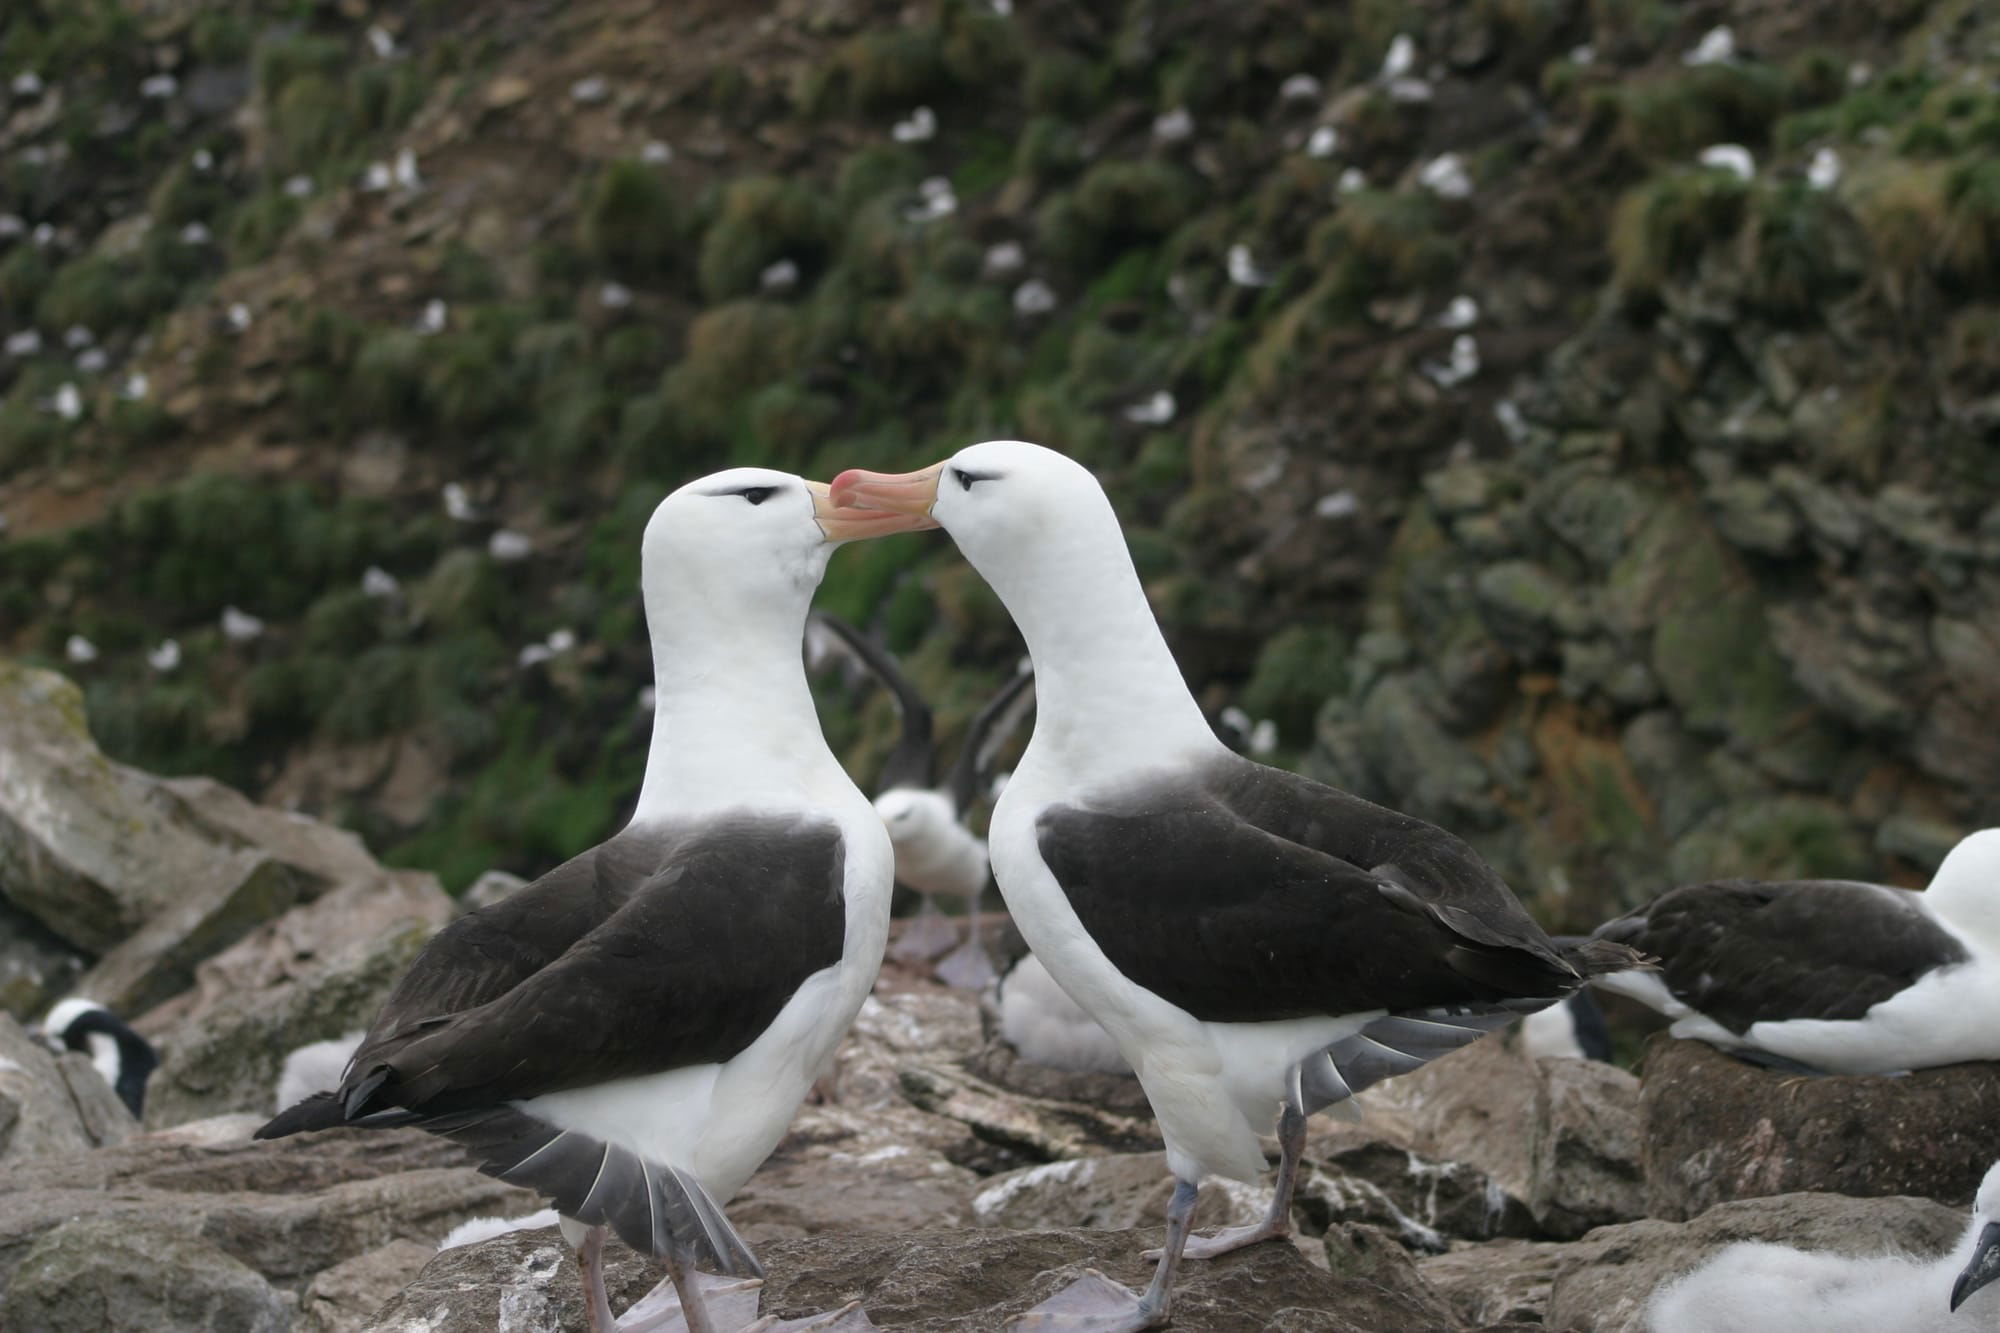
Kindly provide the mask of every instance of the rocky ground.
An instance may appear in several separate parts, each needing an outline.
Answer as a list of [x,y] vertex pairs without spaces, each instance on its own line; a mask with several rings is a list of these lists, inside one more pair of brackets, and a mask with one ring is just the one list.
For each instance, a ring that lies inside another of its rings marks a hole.
[[[414,1131],[332,1132],[254,1145],[285,1052],[360,1027],[413,950],[457,909],[426,875],[382,870],[353,837],[204,783],[158,779],[103,759],[77,725],[76,691],[54,676],[17,669],[0,681],[0,883],[61,949],[16,937],[1,960],[25,984],[75,977],[123,997],[164,1058],[139,1125],[80,1054],[53,1058],[0,1015],[0,1327],[50,1333],[549,1332],[582,1328],[573,1259],[550,1227],[437,1250],[461,1222],[534,1213],[539,1199],[474,1172],[456,1147]],[[1855,1253],[1946,1248],[1992,1151],[2000,1068],[1968,1065],[1901,1078],[1798,1078],[1738,1064],[1700,1046],[1657,1039],[1637,1076],[1606,1064],[1530,1059],[1501,1035],[1369,1092],[1358,1123],[1321,1117],[1312,1127],[1294,1213],[1297,1239],[1187,1266],[1175,1327],[1374,1333],[1635,1329],[1653,1287],[1729,1242],[1754,1237]],[[772,1273],[762,1308],[791,1316],[860,1299],[880,1328],[975,1333],[1047,1295],[1088,1264],[1129,1282],[1145,1275],[1139,1252],[1157,1239],[1169,1186],[1157,1132],[1130,1080],[1040,1069],[998,1041],[980,1001],[890,966],[793,1130],[729,1209]],[[1203,1190],[1203,1225],[1252,1221],[1269,1196],[1220,1181]],[[660,1278],[654,1265],[614,1244],[613,1290],[634,1298]],[[1019,948],[994,919],[994,946]]]

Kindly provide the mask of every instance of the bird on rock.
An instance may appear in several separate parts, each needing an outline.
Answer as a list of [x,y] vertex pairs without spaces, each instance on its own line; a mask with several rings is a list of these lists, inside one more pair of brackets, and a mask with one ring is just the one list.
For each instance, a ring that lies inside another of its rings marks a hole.
[[[428,943],[373,1022],[335,1091],[307,1097],[258,1131],[261,1139],[314,1129],[413,1125],[463,1143],[487,1173],[548,1196],[582,1265],[591,1328],[732,1333],[753,1310],[760,1265],[721,1210],[778,1142],[871,988],[885,943],[894,860],[882,823],[824,743],[799,651],[809,602],[836,544],[922,520],[835,512],[821,484],[747,467],[705,477],[676,490],[656,508],[643,537],[640,576],[658,693],[650,750],[634,816],[622,831],[497,903],[459,918]],[[668,1279],[620,1321],[612,1320],[603,1280],[604,1229],[663,1262]],[[867,1318],[851,1308],[809,1320],[753,1328],[867,1329]]]
[[[1597,972],[1643,962],[1631,948],[1598,940],[1560,947],[1537,926],[1498,875],[1461,841],[1438,827],[1232,753],[1214,734],[1187,688],[1149,607],[1108,496],[1090,472],[1059,453],[1023,442],[972,445],[940,464],[900,477],[848,470],[831,487],[836,504],[936,521],[1003,600],[1027,642],[1037,675],[1037,717],[1030,743],[996,807],[988,839],[997,883],[1026,942],[1062,989],[1109,1033],[1139,1079],[1159,1121],[1174,1179],[1167,1242],[1148,1290],[1136,1294],[1093,1272],[1015,1320],[1020,1328],[1119,1331],[1152,1328],[1168,1320],[1176,1264],[1286,1234],[1307,1117],[1386,1077],[1405,1072],[1561,998]],[[1199,1182],[1210,1174],[1255,1181],[1266,1167],[1258,1139],[1275,1125],[1282,1153],[1273,1208],[1261,1223],[1190,1242]]]

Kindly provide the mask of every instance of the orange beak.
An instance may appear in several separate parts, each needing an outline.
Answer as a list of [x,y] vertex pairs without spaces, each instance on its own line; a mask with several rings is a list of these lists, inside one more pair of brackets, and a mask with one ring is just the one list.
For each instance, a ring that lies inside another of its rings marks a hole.
[[917,526],[926,528],[939,526],[929,515],[937,497],[939,481],[945,464],[941,462],[924,469],[904,474],[884,474],[855,469],[844,471],[836,476],[830,487],[831,500],[843,514],[864,512],[904,516],[919,520]]
[[[834,543],[872,538],[899,532],[923,530],[939,526],[928,517],[927,510],[901,511],[842,507],[826,483],[807,481],[806,486],[813,499],[814,515],[825,541]],[[850,471],[842,474],[842,478],[863,475]]]

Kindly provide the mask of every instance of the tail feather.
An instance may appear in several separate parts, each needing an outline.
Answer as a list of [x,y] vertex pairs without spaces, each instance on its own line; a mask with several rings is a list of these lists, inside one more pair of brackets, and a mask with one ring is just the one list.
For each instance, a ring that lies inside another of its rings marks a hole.
[[1629,970],[1657,970],[1660,959],[1614,939],[1599,935],[1556,937],[1555,943],[1562,956],[1586,979]]
[[255,1132],[253,1138],[259,1140],[275,1139],[298,1133],[337,1127],[347,1123],[339,1097],[333,1092],[319,1092],[309,1096],[278,1114]]

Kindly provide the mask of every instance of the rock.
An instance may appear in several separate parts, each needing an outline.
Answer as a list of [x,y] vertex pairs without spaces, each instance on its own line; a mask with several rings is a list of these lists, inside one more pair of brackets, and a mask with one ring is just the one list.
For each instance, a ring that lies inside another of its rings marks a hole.
[[106,760],[88,735],[78,688],[58,674],[0,663],[0,889],[12,904],[82,951],[107,955],[85,982],[94,998],[121,1012],[136,1012],[186,985],[195,963],[323,884],[259,850],[218,846],[189,825],[178,802],[163,796],[155,779]]
[[101,1145],[120,1141],[138,1129],[134,1118],[86,1057],[72,1052],[58,1058],[28,1036],[11,1018],[0,1014],[0,1165],[86,1152]]
[[[762,1294],[761,1312],[796,1318],[859,1299],[878,1328],[916,1333],[992,1333],[1005,1319],[1067,1286],[1086,1265],[1101,1268],[1117,1281],[1136,1286],[1149,1279],[1152,1266],[1139,1256],[1164,1236],[1158,1227],[1135,1231],[926,1231],[901,1236],[837,1235],[774,1242],[759,1249],[769,1275]],[[1462,1324],[1435,1322],[1440,1304],[1362,1277],[1339,1277],[1312,1266],[1293,1246],[1259,1245],[1220,1258],[1183,1265],[1176,1288],[1174,1325],[1186,1329],[1261,1329],[1308,1333],[1457,1332]],[[506,1309],[517,1327],[582,1329],[582,1312],[574,1259],[545,1232],[513,1233],[441,1254],[367,1326],[371,1333],[404,1333],[414,1323],[433,1333],[490,1333]],[[615,1309],[620,1309],[659,1281],[659,1269],[619,1244],[609,1248],[607,1282]]]
[[527,885],[530,881],[505,870],[493,869],[482,873],[461,895],[460,902],[466,911],[478,910],[503,900]]
[[[1859,1256],[1897,1249],[1924,1255],[1949,1249],[1964,1226],[1964,1214],[1920,1198],[1856,1199],[1814,1192],[1724,1203],[1687,1223],[1647,1220],[1599,1229],[1584,1240],[1565,1247],[1543,1318],[1549,1333],[1644,1333],[1644,1307],[1659,1284],[1692,1268],[1724,1246],[1748,1239]],[[1540,1255],[1525,1255],[1531,1266],[1545,1262]]]
[[142,1217],[107,1213],[66,1222],[45,1233],[26,1254],[0,1301],[0,1326],[43,1333],[103,1333],[107,1330],[142,1330],[158,1333],[285,1333],[293,1324],[293,1304],[263,1277],[213,1243],[177,1224],[171,1216]]
[[1645,1184],[1640,1162],[1639,1083],[1632,1075],[1609,1064],[1591,1060],[1549,1059],[1537,1061],[1539,1077],[1527,1131],[1530,1180],[1527,1203],[1543,1232],[1561,1238],[1576,1237],[1595,1227],[1645,1217]]
[[1630,479],[1617,475],[1601,460],[1587,459],[1554,468],[1530,490],[1529,507],[1546,526],[1597,570],[1607,570],[1623,555],[1648,514],[1659,500]]
[[1566,1258],[1577,1246],[1556,1242],[1507,1238],[1456,1247],[1445,1253],[1417,1258],[1417,1271],[1448,1300],[1461,1318],[1475,1327],[1518,1321],[1537,1327],[1541,1324],[1553,1284]]
[[1922,1195],[1957,1205],[1966,1204],[1994,1156],[1993,1126],[2000,1123],[2000,1065],[1976,1062],[1901,1075],[1803,1077],[1748,1065],[1699,1042],[1659,1038],[1648,1050],[1639,1100],[1648,1215],[1675,1220],[1696,1216],[1724,1201],[1803,1191],[1825,1191],[1854,1196]]
[[1392,1236],[1372,1226],[1348,1223],[1331,1228],[1322,1239],[1329,1270],[1336,1278],[1360,1280],[1403,1297],[1418,1313],[1419,1327],[1436,1330],[1452,1329],[1461,1318],[1449,1299],[1426,1279],[1403,1245]]
[[1533,1235],[1536,1225],[1526,1206],[1475,1165],[1429,1158],[1368,1129],[1336,1122],[1323,1127],[1310,1139],[1298,1191],[1298,1209],[1309,1235],[1358,1222],[1379,1229],[1409,1248],[1426,1254],[1443,1250],[1451,1237],[1484,1239],[1499,1235]]
[[1527,1138],[1521,1129],[1529,1123],[1541,1075],[1533,1063],[1504,1041],[1484,1038],[1405,1075],[1378,1084],[1356,1099],[1364,1114],[1363,1126],[1432,1160],[1469,1164],[1488,1175],[1502,1191],[1521,1199],[1527,1197],[1532,1176]]
[[[1059,1161],[997,1175],[984,1182],[972,1199],[972,1210],[979,1226],[1017,1229],[1088,1228],[1098,1230],[1124,1230],[1161,1223],[1174,1185],[1164,1152],[1137,1154],[1116,1154]],[[1216,1227],[1252,1223],[1264,1216],[1270,1204],[1270,1190],[1212,1177],[1202,1188],[1198,1207],[1199,1227]]]
[[161,1050],[162,1062],[150,1085],[146,1119],[156,1127],[232,1111],[271,1112],[274,1089],[287,1054],[296,1047],[364,1028],[404,970],[431,935],[454,915],[456,907],[428,873],[376,870],[266,924],[197,969],[194,988],[137,1021]]
[[1803,530],[1795,509],[1768,483],[1752,476],[1734,476],[1711,485],[1705,493],[1718,532],[1735,546],[1770,556],[1788,556],[1798,548]]
[[31,917],[0,899],[0,1010],[24,1021],[42,1012],[73,989],[76,979],[86,967],[85,958]]
[[1558,637],[1574,637],[1589,631],[1590,617],[1587,603],[1578,591],[1541,565],[1523,559],[1494,563],[1480,570],[1474,581],[1474,595],[1494,634],[1517,655],[1531,661],[1548,652]]
[[375,1312],[411,1283],[437,1252],[436,1245],[407,1240],[397,1240],[329,1268],[313,1278],[300,1299],[298,1329],[301,1333],[358,1333],[370,1323]]
[[899,1233],[926,1227],[974,1225],[972,1197],[981,1182],[966,1162],[987,1162],[993,1151],[955,1120],[920,1114],[902,1102],[864,1109],[835,1104],[802,1107],[786,1138],[728,1206],[731,1221],[754,1246],[772,1239],[833,1232]]

